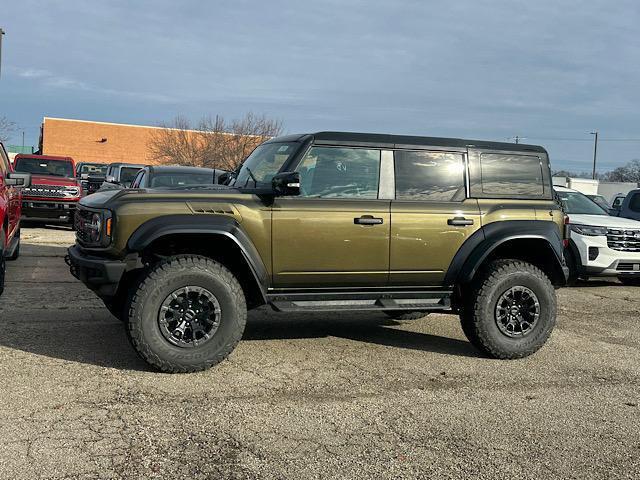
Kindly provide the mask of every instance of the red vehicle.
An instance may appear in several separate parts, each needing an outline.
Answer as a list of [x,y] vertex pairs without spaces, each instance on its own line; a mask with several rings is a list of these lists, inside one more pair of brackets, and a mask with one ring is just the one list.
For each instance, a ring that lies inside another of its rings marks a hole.
[[30,178],[30,174],[18,174],[13,171],[7,154],[1,142],[0,145],[0,295],[3,291],[4,287],[5,268],[6,268],[5,260],[14,260],[19,256],[20,237],[21,193],[19,188],[29,186]]
[[49,223],[59,223],[73,225],[76,206],[82,195],[80,179],[76,178],[75,161],[70,157],[21,154],[15,156],[13,168],[16,172],[31,173],[31,187],[23,189],[22,210],[22,218],[26,220]]

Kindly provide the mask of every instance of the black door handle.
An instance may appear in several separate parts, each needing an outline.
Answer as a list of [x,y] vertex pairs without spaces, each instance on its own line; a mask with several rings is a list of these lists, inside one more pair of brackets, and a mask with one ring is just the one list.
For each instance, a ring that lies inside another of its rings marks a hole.
[[383,219],[378,217],[374,217],[370,215],[364,215],[358,218],[354,218],[354,224],[365,225],[376,225],[383,224]]
[[467,219],[463,217],[455,217],[447,220],[447,224],[453,226],[464,226],[473,225],[474,222],[473,219]]

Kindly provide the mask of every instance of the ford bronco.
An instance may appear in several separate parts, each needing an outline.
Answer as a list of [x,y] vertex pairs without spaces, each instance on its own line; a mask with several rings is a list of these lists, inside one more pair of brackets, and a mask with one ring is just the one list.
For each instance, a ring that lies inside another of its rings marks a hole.
[[200,186],[174,191],[131,189],[98,192],[81,200],[76,221],[77,243],[69,248],[67,260],[73,274],[96,292],[113,314],[125,322],[130,342],[144,360],[164,372],[186,372],[206,369],[226,358],[242,337],[248,309],[266,304],[278,311],[380,311],[393,316],[405,312],[453,312],[459,315],[464,333],[472,344],[489,357],[507,359],[526,357],[540,348],[549,337],[556,322],[555,286],[564,285],[568,274],[563,255],[565,236],[564,214],[554,199],[547,153],[543,147],[456,139],[334,132],[277,137],[259,145],[235,172],[226,186]]

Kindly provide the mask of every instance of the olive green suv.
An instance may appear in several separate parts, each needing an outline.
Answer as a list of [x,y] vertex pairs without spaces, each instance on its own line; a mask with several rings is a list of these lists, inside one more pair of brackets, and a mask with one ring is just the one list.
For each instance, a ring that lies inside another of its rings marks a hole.
[[567,271],[563,258],[564,215],[554,200],[547,152],[542,147],[455,139],[333,132],[278,137],[261,144],[232,175],[227,185],[196,186],[177,191],[119,190],[99,192],[81,200],[76,216],[77,244],[69,248],[67,260],[73,274],[101,297],[109,310],[124,322],[131,342],[142,358],[164,372],[186,372],[206,369],[226,358],[242,337],[248,310],[266,304],[278,311],[371,311],[396,316],[408,313],[453,312],[460,315],[462,328],[471,343],[489,357],[508,359],[528,356],[544,345],[556,322],[555,286],[565,283]]

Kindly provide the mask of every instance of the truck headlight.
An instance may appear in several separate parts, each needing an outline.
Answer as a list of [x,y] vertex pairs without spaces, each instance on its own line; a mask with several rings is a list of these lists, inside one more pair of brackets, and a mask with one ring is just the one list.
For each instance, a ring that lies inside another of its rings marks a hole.
[[607,228],[605,227],[583,225],[571,224],[571,230],[581,235],[590,236],[607,236]]
[[75,218],[76,236],[80,243],[87,247],[107,247],[111,242],[112,228],[113,218],[112,213],[108,210],[87,210],[83,208],[79,208],[75,214]]

